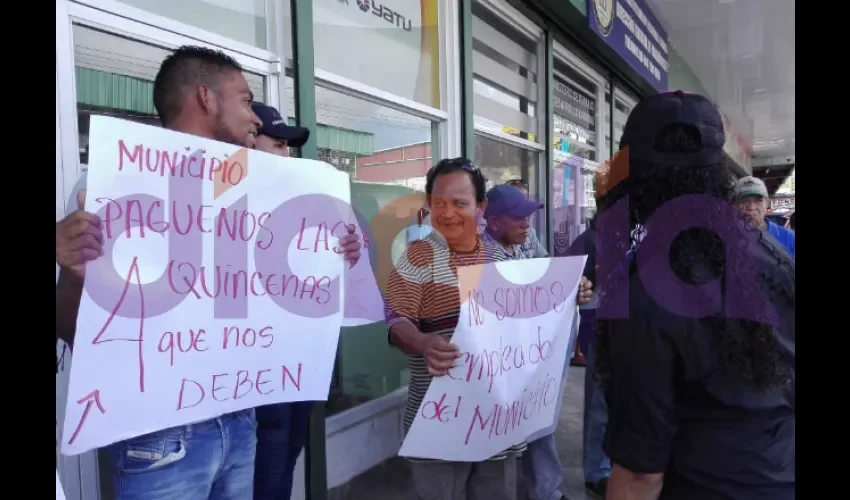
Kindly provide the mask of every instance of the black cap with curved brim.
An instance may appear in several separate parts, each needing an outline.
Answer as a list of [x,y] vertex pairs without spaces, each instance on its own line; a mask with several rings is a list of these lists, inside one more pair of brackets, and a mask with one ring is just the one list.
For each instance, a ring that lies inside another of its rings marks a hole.
[[[701,95],[677,90],[664,92],[648,97],[635,106],[628,117],[620,140],[619,149],[629,148],[628,159],[659,165],[699,166],[724,162],[724,147],[725,136],[722,117],[717,106]],[[685,153],[665,151],[664,145],[659,143],[663,130],[672,125],[683,125],[691,127],[698,133],[699,147],[696,151]]]
[[258,130],[258,134],[265,135],[273,138],[279,140],[287,141],[288,146],[297,148],[303,146],[309,138],[309,130],[305,128],[292,126],[287,125],[286,121],[275,108],[255,101],[252,105],[252,109],[262,122],[262,127]]

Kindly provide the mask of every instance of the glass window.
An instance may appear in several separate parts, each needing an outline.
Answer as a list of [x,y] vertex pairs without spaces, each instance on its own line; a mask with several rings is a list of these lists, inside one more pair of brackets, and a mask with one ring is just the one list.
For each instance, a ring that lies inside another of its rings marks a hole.
[[540,194],[537,189],[538,181],[537,176],[538,154],[533,151],[477,134],[475,134],[475,153],[473,161],[482,171],[487,179],[487,188],[516,179],[520,179],[530,185],[530,195],[539,198]]
[[600,144],[597,126],[599,107],[597,101],[598,83],[570,65],[556,58],[554,62],[553,109],[553,178],[551,198],[553,219],[555,257],[565,255],[571,242],[586,226],[588,220],[595,212],[595,199],[593,187],[593,179],[601,152],[607,151],[607,146]]
[[592,82],[566,64],[562,63],[556,59],[553,92],[554,145],[556,150],[593,161],[598,159],[598,148],[596,124],[597,114],[597,85]]
[[[610,158],[619,147],[619,142],[627,119],[636,102],[633,98],[622,95],[618,88],[614,102],[614,107],[613,124],[610,111],[611,101],[610,84],[606,86],[604,117],[606,125],[606,137],[602,149],[606,154],[603,155],[603,159]],[[613,145],[611,142],[611,132],[613,126]]]
[[120,2],[232,39],[259,48],[273,50],[268,47],[266,2],[262,0],[119,0]]
[[[424,193],[426,172],[433,165],[432,142],[434,124],[427,120],[331,90],[316,88],[317,124],[316,134],[319,158],[350,174],[352,203],[356,211],[367,221],[393,202],[411,194]],[[407,384],[409,376],[407,359],[401,352],[388,344],[386,324],[380,319],[360,326],[343,327],[339,343],[338,356],[327,407],[330,415],[387,394]],[[394,258],[403,252],[405,245],[405,232],[402,228],[392,244],[391,254]],[[374,264],[378,255],[373,242],[364,237],[370,261]],[[349,292],[349,300],[359,300],[358,294]],[[357,287],[350,282],[349,291]]]
[[552,190],[550,200],[552,208],[553,224],[554,256],[565,256],[570,244],[585,228],[588,220],[595,212],[595,203],[593,187],[593,178],[598,164],[592,160],[588,160],[578,156],[556,150],[554,154]]
[[315,66],[335,74],[435,108],[440,108],[440,39],[438,27],[438,0],[422,0],[414,2],[380,2],[364,0],[313,0]]
[[538,56],[539,40],[531,39],[476,2],[473,6],[472,33],[473,40],[474,104],[476,125],[493,131],[506,133],[533,141],[539,140],[537,107],[538,99]]
[[[75,24],[73,25],[75,77],[77,100],[80,164],[85,167],[88,162],[89,125],[91,115],[108,115],[156,126],[161,126],[153,104],[153,82],[162,60],[171,52],[162,48]],[[243,71],[249,86],[259,101],[265,94],[265,77],[247,71]]]

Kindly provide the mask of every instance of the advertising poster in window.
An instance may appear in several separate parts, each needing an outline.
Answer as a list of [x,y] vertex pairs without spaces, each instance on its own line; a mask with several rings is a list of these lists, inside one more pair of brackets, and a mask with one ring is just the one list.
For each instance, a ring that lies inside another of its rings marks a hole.
[[565,176],[564,169],[556,165],[556,166],[553,170],[553,177],[552,192],[553,196],[551,198],[553,204],[552,209],[560,209],[563,205],[563,198],[555,194],[563,192],[564,188]]
[[553,183],[553,190],[551,194],[551,199],[558,200],[559,206],[553,210],[554,218],[554,257],[566,256],[571,241],[575,238],[574,222],[576,217],[575,192],[576,173],[581,170],[572,165],[575,161],[569,162],[565,161],[572,155],[557,153],[554,169],[563,179],[559,186]]

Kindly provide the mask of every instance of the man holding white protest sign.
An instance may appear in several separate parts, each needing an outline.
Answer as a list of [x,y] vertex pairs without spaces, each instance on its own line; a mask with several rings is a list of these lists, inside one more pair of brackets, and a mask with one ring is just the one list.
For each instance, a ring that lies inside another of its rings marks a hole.
[[[445,448],[447,431],[459,439],[462,432],[455,428],[452,432],[439,423],[445,419],[460,418],[462,405],[465,418],[471,419],[477,409],[471,400],[464,404],[462,394],[454,394],[454,399],[439,398],[423,403],[433,377],[449,376],[446,381],[461,376],[457,364],[470,361],[470,354],[463,355],[453,336],[469,318],[462,315],[461,298],[465,296],[459,287],[464,283],[460,271],[482,272],[476,264],[487,264],[507,260],[504,251],[497,245],[483,240],[476,223],[486,209],[486,181],[482,173],[468,160],[460,158],[440,161],[430,173],[425,186],[435,231],[424,239],[411,244],[390,275],[387,287],[387,315],[391,342],[409,355],[411,374],[404,422],[405,432],[411,429],[423,409],[440,426],[435,433],[424,430],[399,453],[409,458],[412,475],[412,489],[417,498],[439,498],[449,500],[462,500],[479,498],[514,500],[516,496],[517,457],[526,447],[522,430],[489,442],[483,429],[476,433],[475,445],[467,447],[456,440],[454,447]],[[552,342],[554,332],[538,330],[527,320],[519,328],[527,345],[518,349],[517,359],[533,358],[537,364],[544,358],[549,363],[558,363],[556,354],[566,355],[566,345],[560,347]],[[576,273],[575,283],[562,282],[550,304],[564,312],[564,301],[574,300],[580,273]],[[523,379],[499,377],[481,374],[486,388],[491,380],[501,402],[507,394],[503,390],[508,383],[514,391]],[[548,382],[548,392],[543,382],[536,392],[535,402],[553,398],[552,382]],[[545,421],[547,416],[539,404],[535,419]],[[478,384],[467,384],[467,390],[478,390]],[[492,274],[494,266],[484,266]],[[489,411],[499,411],[491,403]]]
[[[386,293],[390,341],[409,356],[411,375],[404,421],[405,433],[413,424],[433,376],[446,375],[461,355],[456,346],[449,342],[460,317],[459,291],[456,275],[456,267],[504,260],[504,256],[496,246],[484,243],[478,231],[478,221],[486,207],[486,181],[482,173],[469,160],[458,158],[440,161],[429,173],[426,182],[426,194],[432,211],[431,220],[434,231],[425,238],[410,244],[389,276]],[[466,500],[467,492],[495,500],[514,500],[516,493],[516,456],[527,446],[520,437],[512,446],[489,461],[481,463],[440,462],[425,460],[411,460],[411,489],[416,498],[439,498],[449,500]]]
[[[296,318],[342,317],[337,274],[343,267],[327,258],[308,270],[291,263],[303,275],[299,279],[287,260],[288,239],[282,237],[273,248],[270,228],[284,224],[276,209],[251,217],[246,195],[237,199],[235,194],[251,188],[252,211],[273,199],[259,178],[273,170],[257,153],[225,146],[253,147],[260,122],[250,108],[253,98],[238,63],[223,53],[198,47],[182,47],[164,61],[154,83],[154,103],[165,127],[185,135],[98,117],[92,121],[90,180],[82,179],[69,201],[69,215],[57,224],[57,262],[62,268],[57,286],[57,335],[72,342],[78,326],[80,338],[74,354],[85,359],[73,366],[62,451],[75,454],[110,442],[116,499],[252,499],[256,424],[253,410],[267,394],[270,401],[326,398],[330,368],[311,381],[301,381],[302,363],[292,359],[272,365],[282,349],[304,352],[298,336],[273,327]],[[300,228],[289,228],[296,251],[310,248],[314,261],[323,259],[320,247],[345,253],[346,260],[357,262],[360,245],[350,226],[336,249],[328,246],[328,235],[304,216]],[[233,236],[230,246],[224,237],[215,240],[227,257],[245,260],[253,253],[257,270],[243,275],[237,262],[233,272],[221,271],[226,262],[204,279],[203,266],[213,267],[200,246],[210,232]],[[283,186],[292,201],[301,191],[347,196],[347,178],[325,175],[320,183],[306,174],[298,176],[300,186]],[[188,257],[158,277],[149,275],[143,264],[163,257],[146,243],[167,232],[170,238],[167,260],[174,252]],[[276,306],[282,319],[267,319],[276,325],[246,325],[248,302],[254,310]],[[126,235],[148,231],[148,240],[133,241],[137,251],[118,238],[126,218]],[[225,367],[244,361],[245,367],[233,366],[231,373],[206,373],[203,365]],[[322,351],[334,352],[338,332],[324,336]],[[218,197],[232,202],[233,213],[211,207]],[[128,352],[135,350],[137,369],[127,370]],[[118,268],[127,282],[110,288]],[[192,197],[195,204],[177,208],[179,197]],[[154,194],[132,194],[133,182]],[[97,215],[83,211],[85,201],[100,209]],[[283,259],[282,269],[290,278],[269,271]],[[205,200],[202,184],[215,191],[213,200]],[[216,328],[228,318],[239,325],[228,329]],[[144,287],[162,292],[167,291],[142,299]],[[232,296],[207,289],[220,286],[232,290]],[[301,297],[282,297],[287,286]],[[253,296],[236,299],[237,290],[249,291]],[[139,300],[134,306],[123,302],[125,295]],[[170,305],[163,297],[183,296]],[[332,308],[321,313],[321,299]],[[111,296],[112,312],[102,305]],[[185,300],[179,314],[170,311]],[[173,369],[183,374],[182,382],[172,374]],[[91,197],[80,194],[87,183]],[[282,395],[287,386],[297,394]],[[174,233],[188,237],[178,243]],[[170,392],[158,393],[167,382]],[[143,147],[141,140],[159,143]],[[172,320],[171,332],[162,321]],[[158,196],[171,202],[150,201]],[[131,254],[133,262],[119,262]],[[298,299],[313,305],[295,305]],[[127,372],[136,372],[133,384]],[[250,158],[253,176],[247,175]]]

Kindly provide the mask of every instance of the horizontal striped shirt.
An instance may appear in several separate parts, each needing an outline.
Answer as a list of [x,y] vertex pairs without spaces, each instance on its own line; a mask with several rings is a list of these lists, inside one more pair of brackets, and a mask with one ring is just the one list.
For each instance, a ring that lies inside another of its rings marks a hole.
[[[457,253],[450,251],[444,240],[436,233],[432,233],[426,238],[408,246],[388,280],[385,311],[389,328],[401,321],[411,321],[423,334],[440,335],[450,340],[458,323],[460,312],[460,301],[456,270],[458,266],[481,264],[507,260],[503,249],[479,238],[479,251]],[[424,357],[417,355],[409,355],[410,380],[404,418],[405,435],[415,419],[433,377],[429,374]],[[524,440],[488,460],[504,459],[509,452],[520,453],[527,447]],[[418,462],[426,459],[410,459]]]

